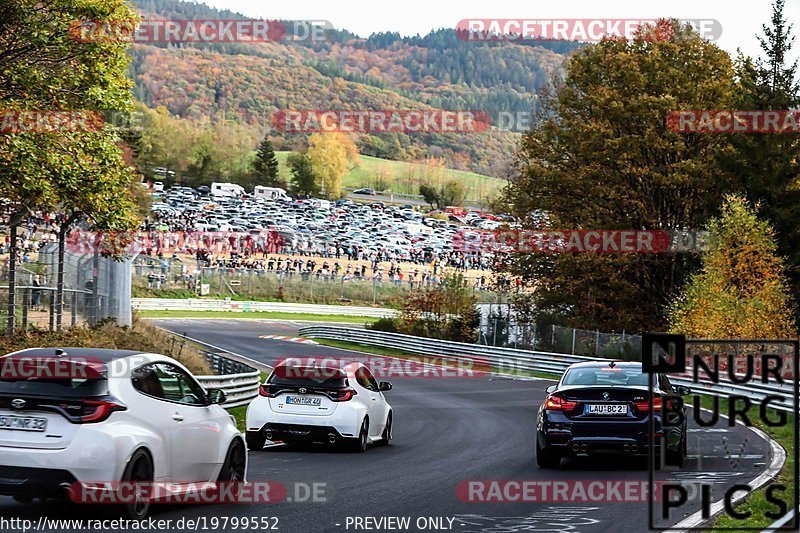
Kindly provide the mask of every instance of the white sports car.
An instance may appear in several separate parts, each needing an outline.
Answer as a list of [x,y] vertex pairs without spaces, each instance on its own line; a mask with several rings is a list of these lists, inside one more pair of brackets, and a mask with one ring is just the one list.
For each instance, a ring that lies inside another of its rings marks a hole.
[[[77,348],[35,348],[12,353],[0,358],[0,495],[9,495],[24,503],[36,498],[66,498],[70,489],[115,483],[147,485],[161,483],[177,492],[201,482],[244,482],[247,459],[246,447],[232,417],[220,404],[226,400],[224,392],[217,389],[205,390],[184,366],[169,357],[132,351]],[[146,517],[150,507],[149,499],[123,503],[123,513],[134,520]]]
[[393,388],[389,382],[377,382],[368,368],[360,363],[350,363],[341,368],[320,368],[314,365],[301,366],[285,361],[276,366],[260,389],[260,395],[248,405],[246,420],[246,439],[249,450],[262,450],[267,440],[288,443],[307,442],[343,444],[353,451],[364,452],[369,443],[388,445],[392,437],[392,409],[383,393]]

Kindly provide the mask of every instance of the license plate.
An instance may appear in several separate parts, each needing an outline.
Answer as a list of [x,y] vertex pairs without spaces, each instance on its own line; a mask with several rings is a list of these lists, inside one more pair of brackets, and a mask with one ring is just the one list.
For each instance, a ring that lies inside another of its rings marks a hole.
[[585,409],[585,414],[600,415],[626,415],[628,412],[628,406],[623,404],[586,404]]
[[321,398],[317,397],[304,397],[286,396],[286,404],[312,406],[321,406]]
[[0,429],[26,431],[41,432],[45,431],[47,424],[47,419],[40,417],[28,417],[9,415],[0,415]]

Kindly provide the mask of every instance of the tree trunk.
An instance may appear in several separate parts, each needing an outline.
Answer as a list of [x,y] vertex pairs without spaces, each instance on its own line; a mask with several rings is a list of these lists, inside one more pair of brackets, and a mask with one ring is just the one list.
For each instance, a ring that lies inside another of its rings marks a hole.
[[64,295],[64,274],[65,244],[66,234],[73,222],[79,217],[79,213],[72,213],[62,224],[59,229],[58,240],[57,282],[56,295],[56,330],[61,332],[63,319]]

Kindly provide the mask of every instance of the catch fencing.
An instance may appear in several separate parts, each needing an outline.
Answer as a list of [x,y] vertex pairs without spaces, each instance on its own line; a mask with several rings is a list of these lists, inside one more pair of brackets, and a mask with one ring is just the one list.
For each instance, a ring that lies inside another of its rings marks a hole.
[[[519,349],[628,360],[638,360],[641,349],[641,336],[628,333],[624,331],[620,333],[608,333],[597,330],[588,330],[554,325],[523,322],[490,313],[482,317],[479,329],[479,343],[487,346],[508,347]],[[492,308],[498,307],[488,304]]]
[[[65,251],[63,266],[63,295],[59,302],[58,279],[58,244],[46,244],[38,252],[38,260],[17,265],[15,276],[14,307],[14,330],[26,331],[31,327],[53,331],[60,330],[62,326],[85,324],[94,325],[101,321],[111,319],[121,325],[131,326],[131,260],[103,257],[98,254]],[[0,321],[11,326],[9,303],[9,268],[5,264],[0,271]]]

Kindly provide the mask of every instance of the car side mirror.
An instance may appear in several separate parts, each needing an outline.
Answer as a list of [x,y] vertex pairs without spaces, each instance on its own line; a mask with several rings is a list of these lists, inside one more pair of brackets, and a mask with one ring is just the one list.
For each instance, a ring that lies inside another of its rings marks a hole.
[[391,383],[389,382],[380,382],[379,385],[379,390],[383,392],[384,391],[389,391],[393,388]]
[[557,388],[557,385],[551,385],[546,388],[545,392],[549,394],[555,392]]
[[683,396],[691,394],[691,390],[689,387],[683,386],[674,386],[673,388],[677,394]]
[[227,394],[221,389],[213,388],[208,390],[206,396],[206,405],[220,404],[224,404],[227,400]]

